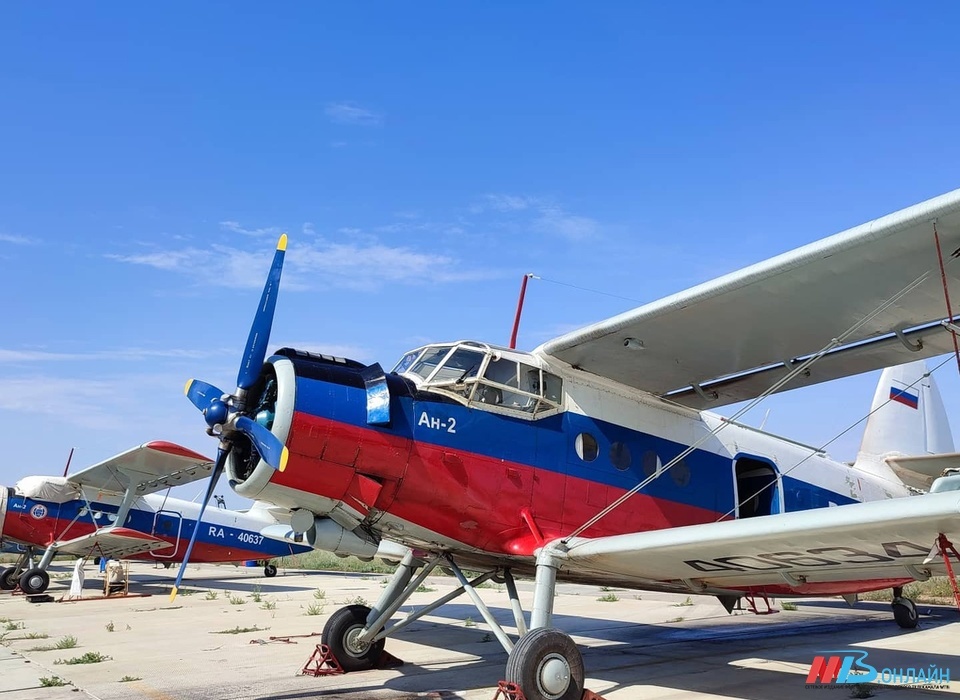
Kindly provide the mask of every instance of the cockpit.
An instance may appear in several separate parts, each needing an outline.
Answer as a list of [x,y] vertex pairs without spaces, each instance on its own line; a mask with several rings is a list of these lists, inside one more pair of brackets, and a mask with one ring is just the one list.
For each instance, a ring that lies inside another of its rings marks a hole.
[[415,382],[420,390],[433,391],[453,396],[464,404],[485,408],[494,407],[528,417],[539,417],[545,413],[559,410],[562,403],[562,379],[543,369],[538,358],[528,354],[472,341],[461,341],[456,343],[428,345],[406,353],[392,371]]

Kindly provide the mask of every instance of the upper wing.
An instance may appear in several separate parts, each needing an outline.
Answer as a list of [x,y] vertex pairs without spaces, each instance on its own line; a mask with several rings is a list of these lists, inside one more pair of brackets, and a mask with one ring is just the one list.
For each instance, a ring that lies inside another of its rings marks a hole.
[[[911,497],[614,536],[572,541],[567,554],[561,554],[564,569],[640,583],[677,583],[689,589],[738,589],[781,585],[799,593],[825,592],[836,582],[884,581],[925,577],[943,572],[942,558],[927,562],[931,550],[941,533],[953,542],[960,542],[960,492],[955,491]],[[850,592],[838,586],[836,592]]]
[[121,559],[126,558],[149,551],[153,551],[170,547],[170,543],[143,532],[123,527],[104,527],[95,532],[70,540],[58,543],[57,548],[58,553],[72,554],[78,556],[86,556],[95,552],[106,558]]
[[183,485],[210,475],[214,463],[206,457],[178,445],[162,441],[153,441],[134,448],[74,474],[68,478],[70,482],[104,491],[123,493],[132,488],[139,496],[174,486]]
[[[952,339],[939,322],[948,316],[934,235],[936,221],[951,299],[960,303],[960,267],[952,255],[960,246],[960,189],[946,194],[546,342],[536,351],[582,369],[696,408],[721,405],[756,397],[805,357],[811,356],[861,322],[830,355],[813,364],[807,376],[796,379],[784,388],[794,388],[953,351]],[[880,313],[872,313],[913,283],[917,285]],[[895,333],[907,331],[903,341]]]

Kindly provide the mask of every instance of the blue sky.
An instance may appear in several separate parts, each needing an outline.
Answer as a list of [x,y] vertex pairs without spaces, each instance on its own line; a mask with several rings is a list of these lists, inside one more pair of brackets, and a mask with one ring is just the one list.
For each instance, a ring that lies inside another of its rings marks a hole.
[[[200,417],[181,394],[184,381],[195,376],[229,389],[278,232],[291,237],[272,346],[294,345],[391,365],[406,349],[428,341],[467,338],[507,342],[520,278],[526,272],[606,295],[534,280],[529,291],[519,345],[529,349],[553,336],[958,187],[957,9],[952,3],[675,3],[242,3],[9,3],[0,8],[0,256],[5,331],[0,336],[0,411],[6,446],[0,481],[8,484],[29,473],[58,473],[72,446],[77,469],[150,439],[168,439],[214,454]],[[875,377],[867,376],[774,398],[767,428],[820,444],[868,411]],[[949,365],[939,373],[948,406],[957,407],[957,368]],[[852,458],[860,436],[858,429],[832,452]]]

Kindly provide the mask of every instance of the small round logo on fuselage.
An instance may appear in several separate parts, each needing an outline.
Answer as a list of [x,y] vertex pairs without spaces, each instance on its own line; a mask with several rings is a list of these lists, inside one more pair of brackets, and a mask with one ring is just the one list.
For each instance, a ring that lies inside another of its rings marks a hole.
[[31,508],[30,513],[33,518],[39,520],[44,518],[47,514],[47,508],[42,504],[36,504]]

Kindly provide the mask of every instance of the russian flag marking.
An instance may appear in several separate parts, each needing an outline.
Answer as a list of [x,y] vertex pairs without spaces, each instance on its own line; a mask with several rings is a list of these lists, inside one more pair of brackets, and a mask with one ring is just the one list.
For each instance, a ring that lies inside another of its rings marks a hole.
[[919,399],[918,395],[911,394],[906,391],[891,387],[889,396],[890,400],[900,403],[914,409],[917,409],[919,404]]

